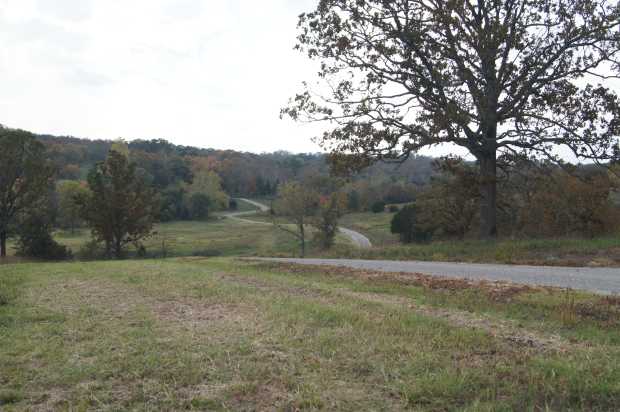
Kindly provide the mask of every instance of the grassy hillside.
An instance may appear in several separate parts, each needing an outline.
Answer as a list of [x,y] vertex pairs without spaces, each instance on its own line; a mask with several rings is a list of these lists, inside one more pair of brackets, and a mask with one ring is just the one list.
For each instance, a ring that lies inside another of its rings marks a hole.
[[620,302],[616,299],[520,287],[437,280],[414,275],[391,275],[323,268],[300,268],[222,259],[187,258],[174,260],[8,265],[0,266],[0,409],[7,411],[38,410],[362,410],[615,410],[620,396]]

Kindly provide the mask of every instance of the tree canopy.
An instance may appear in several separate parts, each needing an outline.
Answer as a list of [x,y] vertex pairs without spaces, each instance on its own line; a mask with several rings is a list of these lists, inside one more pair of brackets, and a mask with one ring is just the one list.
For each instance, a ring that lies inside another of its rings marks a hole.
[[90,172],[88,176],[89,195],[81,197],[80,201],[82,216],[91,228],[93,235],[96,240],[104,243],[107,257],[121,258],[127,245],[132,243],[136,244],[145,238],[151,235],[154,221],[156,201],[154,191],[145,184],[136,174],[136,165],[130,162],[126,156],[111,149],[106,160],[96,165]]
[[325,87],[316,91],[309,87],[293,99],[282,114],[306,121],[329,121],[335,126],[318,140],[333,153],[334,162],[339,165],[361,167],[382,159],[402,159],[424,147],[445,143],[463,146],[477,159],[480,169],[480,236],[496,236],[497,163],[515,156],[544,156],[560,162],[558,147],[564,147],[577,158],[607,161],[618,155],[617,140],[620,133],[620,107],[616,93],[605,83],[619,68],[620,36],[620,4],[611,0],[321,0],[315,11],[300,15],[298,48],[321,63],[319,77]]
[[46,196],[52,183],[53,169],[46,160],[44,146],[31,134],[24,131],[4,128],[0,127],[0,257],[5,257],[7,252],[6,247],[6,242],[9,232],[10,226],[15,224],[17,217],[29,209],[36,208]]

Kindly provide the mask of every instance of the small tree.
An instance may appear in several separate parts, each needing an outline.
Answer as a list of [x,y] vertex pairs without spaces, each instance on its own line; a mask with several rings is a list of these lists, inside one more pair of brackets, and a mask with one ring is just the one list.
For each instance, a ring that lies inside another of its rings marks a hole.
[[361,207],[360,195],[359,194],[356,190],[353,190],[348,193],[347,206],[347,207],[350,211],[355,212],[359,211]]
[[128,157],[111,149],[105,161],[97,164],[90,172],[88,176],[88,184],[91,194],[79,198],[82,217],[91,228],[94,239],[104,243],[107,258],[113,256],[118,259],[122,258],[126,244],[136,244],[152,234],[156,201],[154,192],[140,179],[136,177],[136,165],[129,162]]
[[391,233],[399,234],[401,242],[406,243],[429,241],[431,237],[431,233],[418,225],[416,209],[415,205],[408,205],[403,207],[400,211],[393,216],[391,223]]
[[345,212],[347,205],[347,196],[343,193],[337,192],[330,195],[320,197],[317,214],[312,221],[312,225],[317,229],[316,238],[321,247],[326,250],[331,248],[334,243],[335,237],[338,231],[338,220]]
[[20,214],[26,213],[29,209],[36,208],[46,196],[52,182],[53,170],[46,159],[43,145],[35,139],[34,135],[25,131],[9,129],[0,127],[0,257],[5,257],[7,252],[6,243],[9,233],[9,227],[13,224]]
[[88,195],[88,188],[84,182],[72,181],[67,181],[58,182],[57,188],[59,209],[58,224],[63,228],[70,229],[71,233],[75,233],[75,228],[80,226],[83,222],[80,216],[80,206],[77,198]]
[[371,211],[374,213],[382,213],[385,211],[386,203],[383,201],[377,201],[373,203],[371,207]]
[[53,239],[51,219],[40,211],[30,213],[20,221],[18,233],[19,236],[16,247],[17,255],[20,256],[51,260],[61,260],[70,259],[72,256],[71,250],[65,246],[60,244]]
[[204,193],[195,193],[190,196],[189,201],[189,209],[192,220],[203,220],[207,219],[209,214],[210,200],[208,196]]
[[[273,222],[276,227],[289,233],[296,237],[299,241],[301,258],[305,256],[306,244],[306,233],[305,226],[310,218],[314,215],[317,208],[318,200],[317,194],[303,185],[297,182],[289,182],[280,187],[279,194],[275,207],[275,215],[273,215]],[[292,220],[295,226],[295,230],[292,230],[277,221],[277,216],[285,216]]]

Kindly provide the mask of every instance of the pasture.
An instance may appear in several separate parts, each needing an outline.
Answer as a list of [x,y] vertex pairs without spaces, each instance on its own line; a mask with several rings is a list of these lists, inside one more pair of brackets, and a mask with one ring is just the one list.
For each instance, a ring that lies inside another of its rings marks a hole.
[[33,263],[0,266],[0,408],[7,411],[40,410],[451,410],[615,410],[620,396],[620,302],[615,298],[509,285],[446,281],[416,275],[382,274],[325,268],[303,268],[222,258],[180,258],[163,260],[47,264]]

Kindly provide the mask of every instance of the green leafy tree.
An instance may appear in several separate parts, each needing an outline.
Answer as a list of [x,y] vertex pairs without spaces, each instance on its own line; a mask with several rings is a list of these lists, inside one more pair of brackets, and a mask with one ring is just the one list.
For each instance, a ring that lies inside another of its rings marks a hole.
[[52,183],[53,169],[48,163],[46,159],[44,146],[36,140],[32,134],[19,130],[8,129],[0,127],[0,257],[5,257],[7,252],[6,244],[11,225],[15,225],[19,215],[27,212],[40,206],[45,199]]
[[331,151],[334,165],[345,170],[358,169],[380,159],[403,159],[422,148],[440,144],[452,144],[466,149],[479,161],[480,236],[493,239],[497,234],[497,165],[505,155],[528,153],[560,161],[557,148],[565,148],[579,158],[605,162],[617,156],[617,141],[620,134],[620,106],[617,95],[609,86],[601,84],[620,67],[620,10],[617,0],[495,0],[491,1],[397,0],[321,0],[314,11],[300,15],[298,48],[321,63],[319,77],[328,87],[316,90],[307,89],[295,97],[282,113],[296,119],[311,121],[327,121],[336,126],[324,134],[320,142]]
[[72,258],[72,251],[65,246],[60,244],[53,239],[52,233],[53,229],[51,220],[49,216],[40,211],[32,211],[22,218],[19,225],[18,234],[19,235],[16,246],[16,255],[21,256],[49,260],[63,260]]
[[87,195],[88,193],[88,189],[85,182],[65,180],[67,181],[62,181],[57,184],[58,204],[58,223],[60,227],[71,230],[71,233],[74,233],[76,228],[81,226],[83,222],[80,216],[80,204],[78,203],[78,199]]
[[138,245],[140,241],[150,236],[152,232],[157,201],[154,191],[136,176],[136,165],[130,162],[126,156],[111,149],[105,161],[98,164],[90,171],[88,177],[89,195],[79,197],[82,217],[91,228],[94,239],[105,244],[106,257],[122,258],[127,244],[133,244]]
[[416,205],[406,205],[397,213],[393,217],[391,223],[391,232],[395,234],[399,234],[402,243],[422,242],[430,240],[431,234],[429,231],[422,228],[418,225]]
[[375,202],[371,205],[371,211],[374,213],[381,213],[385,211],[386,204],[384,201],[380,200]]
[[204,220],[208,218],[209,214],[209,209],[211,202],[209,198],[206,194],[198,192],[191,195],[189,199],[189,203],[190,205],[189,209],[192,220]]

